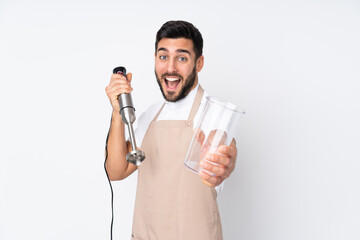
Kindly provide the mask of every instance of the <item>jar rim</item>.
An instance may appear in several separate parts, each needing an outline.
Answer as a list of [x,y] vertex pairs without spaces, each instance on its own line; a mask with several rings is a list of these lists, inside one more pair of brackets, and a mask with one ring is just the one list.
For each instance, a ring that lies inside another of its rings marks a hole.
[[218,104],[223,107],[230,110],[241,113],[241,114],[245,114],[245,111],[239,107],[234,104],[231,103],[224,100],[223,99],[211,96],[208,96],[206,97],[207,101],[212,102],[216,104]]

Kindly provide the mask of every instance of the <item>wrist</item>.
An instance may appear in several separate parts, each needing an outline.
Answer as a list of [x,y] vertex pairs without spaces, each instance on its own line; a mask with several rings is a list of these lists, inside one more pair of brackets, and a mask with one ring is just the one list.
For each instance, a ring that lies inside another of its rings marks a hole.
[[120,112],[116,110],[113,110],[112,115],[113,122],[114,121],[121,121],[122,123],[122,121],[121,117],[122,119]]

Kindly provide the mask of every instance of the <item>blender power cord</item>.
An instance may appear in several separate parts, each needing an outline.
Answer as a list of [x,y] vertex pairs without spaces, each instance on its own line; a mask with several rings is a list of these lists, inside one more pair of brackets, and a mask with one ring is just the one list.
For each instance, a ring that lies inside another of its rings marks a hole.
[[[110,186],[111,192],[111,211],[112,215],[111,220],[110,235],[110,239],[112,240],[113,238],[113,231],[114,213],[114,205],[113,207],[114,197],[113,189],[106,167],[106,163],[108,156],[108,149],[107,147],[109,135],[111,127],[111,123],[110,121],[110,125],[106,140],[105,151],[105,156],[104,167],[107,178]],[[112,121],[112,118],[111,119]]]

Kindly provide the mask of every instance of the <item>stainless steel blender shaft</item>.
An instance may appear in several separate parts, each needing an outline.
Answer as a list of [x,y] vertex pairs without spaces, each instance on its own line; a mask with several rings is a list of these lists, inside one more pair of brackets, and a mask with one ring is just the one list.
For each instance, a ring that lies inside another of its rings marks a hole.
[[[131,94],[125,93],[118,95],[118,99],[120,107],[120,113],[122,117],[122,120],[128,127],[130,142],[132,147],[132,151],[127,154],[126,158],[128,162],[133,164],[136,165],[140,165],[145,158],[145,153],[140,150],[137,149],[136,141],[135,140],[135,136],[132,123],[133,124],[136,118],[135,115],[135,109],[132,102]],[[125,76],[126,76],[126,69],[123,67],[118,67],[113,70],[113,73],[121,74]]]

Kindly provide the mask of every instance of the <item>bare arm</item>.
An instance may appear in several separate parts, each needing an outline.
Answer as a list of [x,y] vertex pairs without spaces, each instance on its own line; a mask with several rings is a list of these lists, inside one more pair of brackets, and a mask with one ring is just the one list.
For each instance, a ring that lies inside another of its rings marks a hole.
[[112,74],[111,79],[109,84],[106,88],[106,93],[110,101],[113,108],[112,118],[111,123],[107,145],[107,159],[105,165],[107,171],[109,176],[110,180],[121,180],[127,177],[137,169],[136,165],[130,164],[126,161],[126,154],[131,151],[131,144],[125,140],[125,128],[124,124],[121,119],[119,104],[117,98],[118,95],[122,93],[129,93],[133,90],[130,85],[132,75],[130,72],[127,76],[128,80],[123,76],[119,74]]

